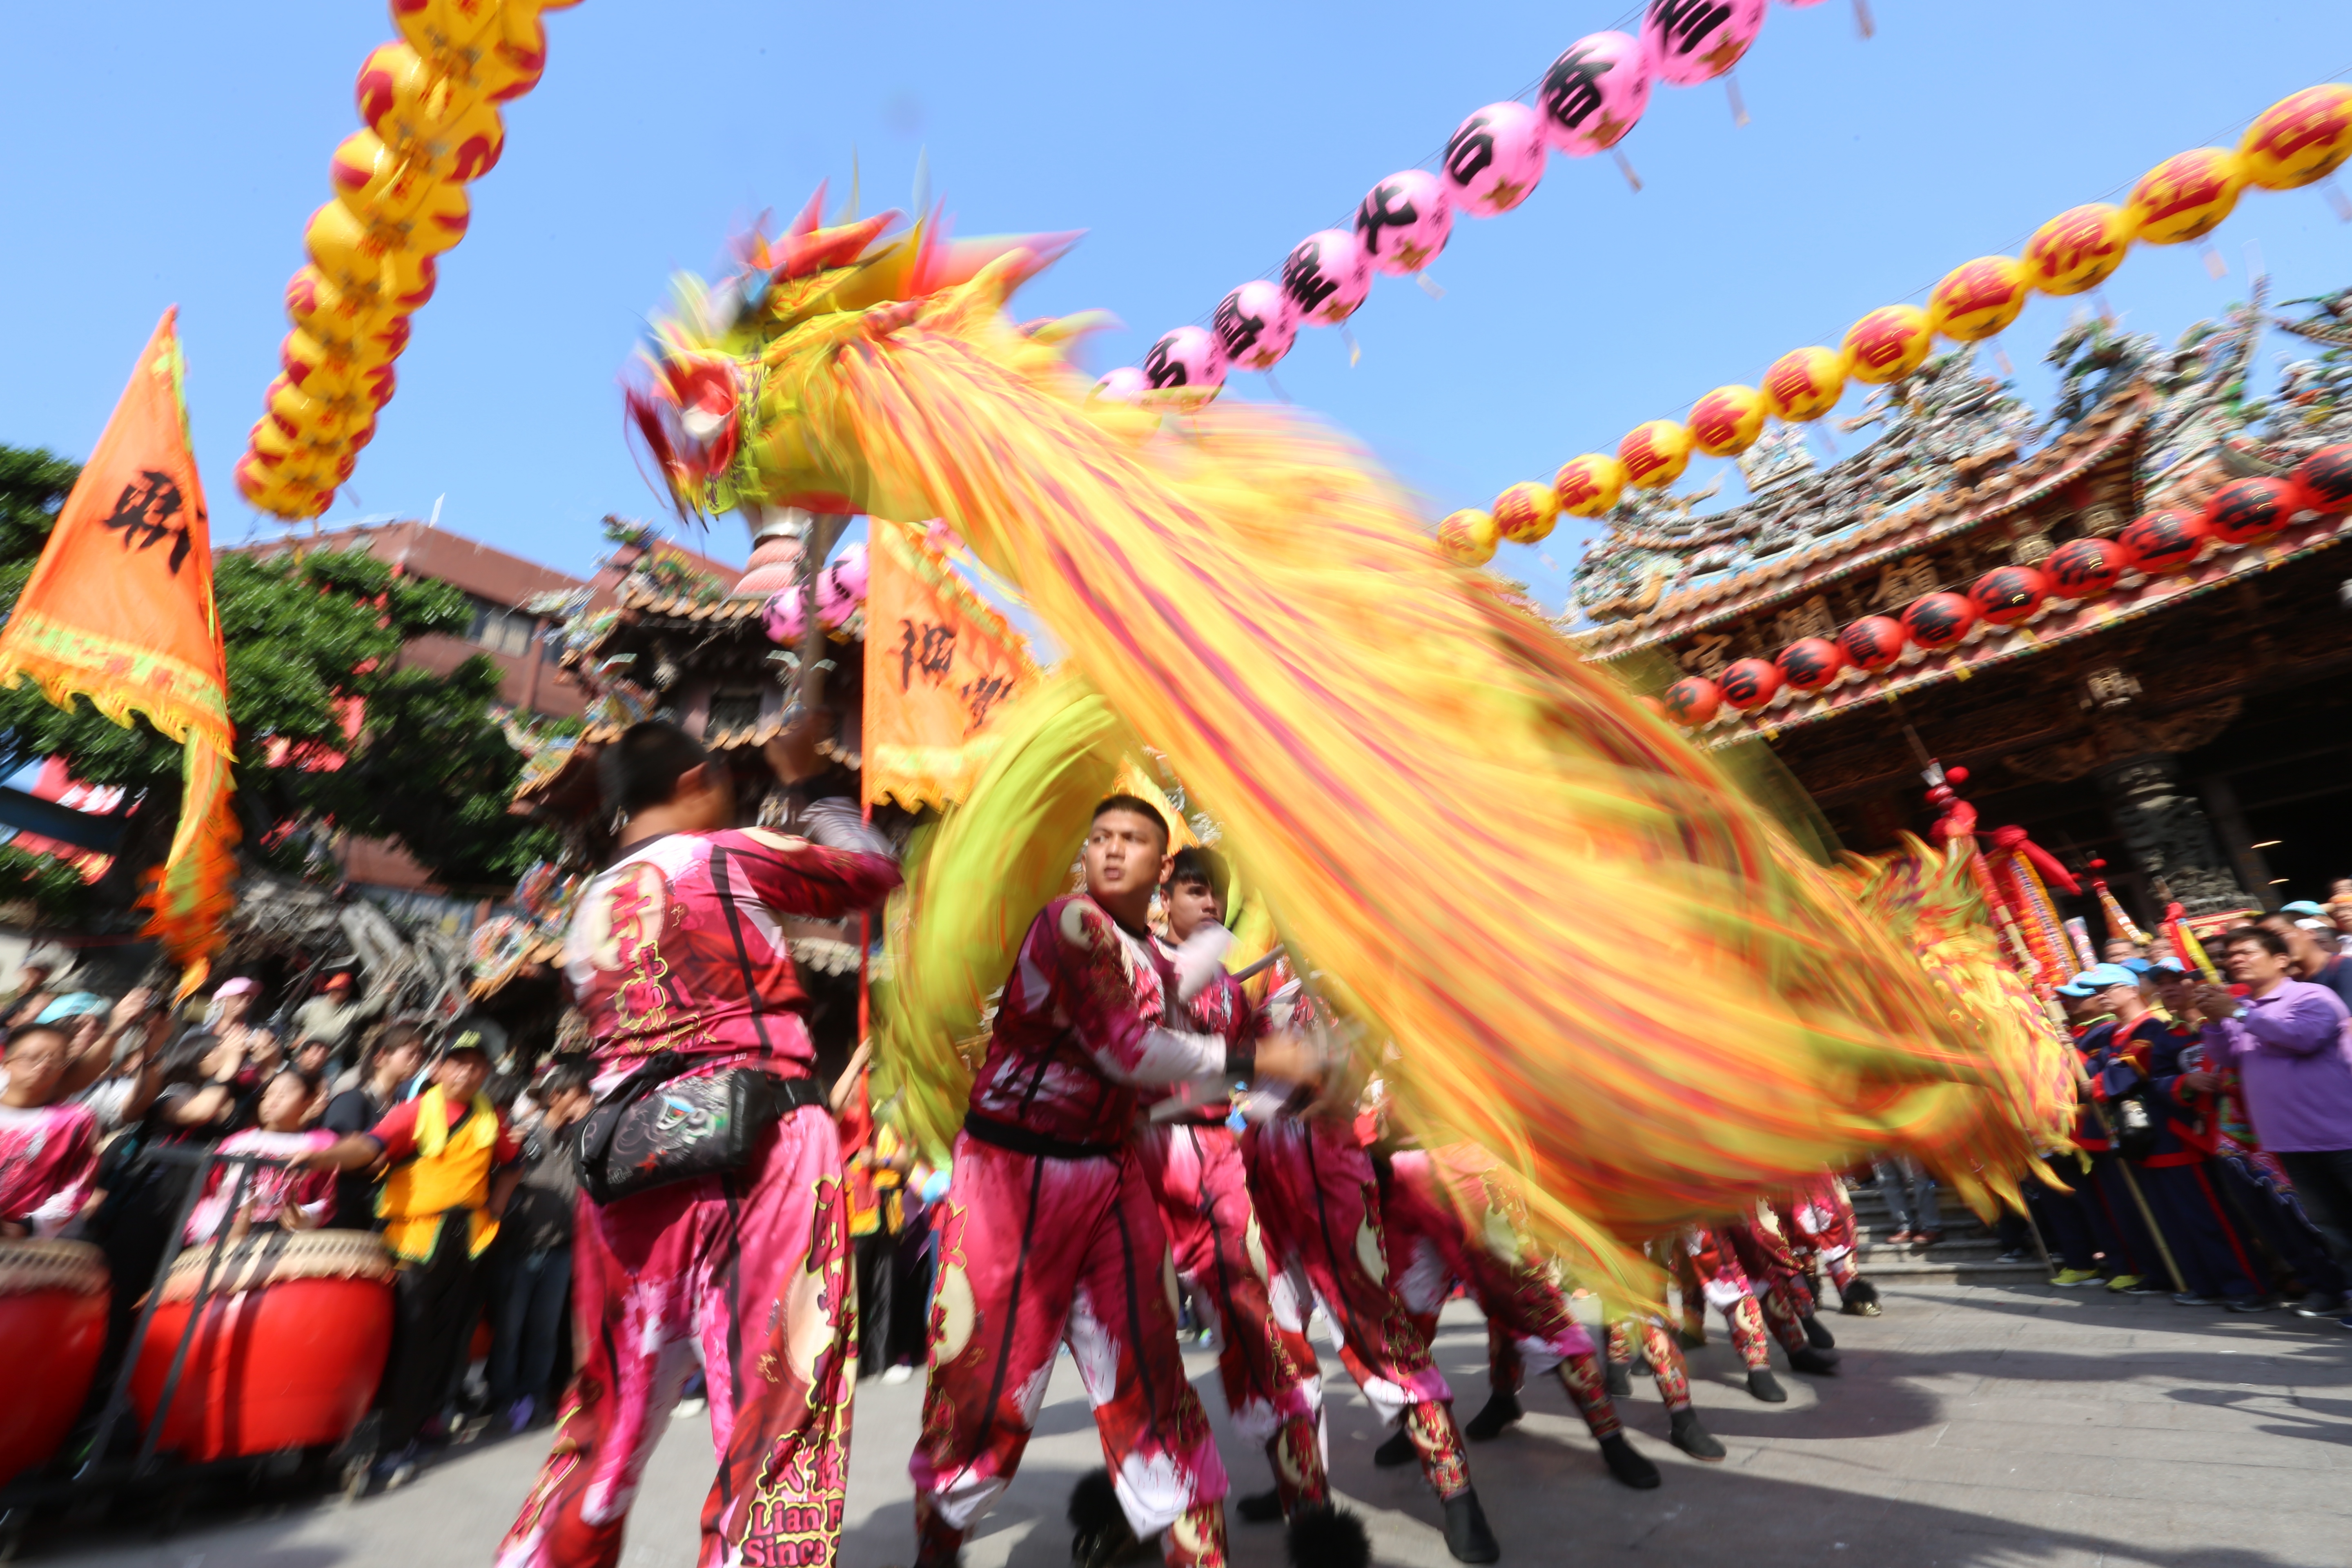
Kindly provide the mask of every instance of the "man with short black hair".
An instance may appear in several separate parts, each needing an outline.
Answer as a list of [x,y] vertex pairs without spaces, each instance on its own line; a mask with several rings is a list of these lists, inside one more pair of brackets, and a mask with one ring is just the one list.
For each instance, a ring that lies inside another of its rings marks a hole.
[[2261,917],[2256,925],[2278,935],[2285,943],[2292,979],[2327,987],[2352,1011],[2352,961],[2342,954],[2332,939],[2323,937],[2302,923],[2295,911],[2302,909],[2316,910],[2318,906],[2304,904]]
[[1110,1478],[1082,1489],[1070,1506],[1081,1565],[1108,1561],[1125,1541],[1159,1538],[1171,1568],[1223,1564],[1225,1476],[1204,1413],[1184,1373],[1173,1303],[1163,1281],[1170,1245],[1132,1134],[1140,1088],[1178,1084],[1226,1068],[1227,1040],[1193,1028],[1181,1011],[1180,974],[1218,963],[1230,938],[1212,926],[1166,958],[1145,922],[1170,857],[1167,820],[1150,802],[1120,794],[1099,804],[1082,850],[1086,890],[1052,900],[1031,924],[1005,984],[953,1155],[950,1190],[936,1221],[940,1248],[927,1396],[914,1459],[918,1568],[950,1568],[971,1527],[1010,1483],[1027,1445],[1060,1342],[1067,1341],[1094,1411]]
[[[730,768],[672,723],[648,721],[625,731],[598,759],[606,805],[621,819],[615,859],[583,889],[565,945],[565,973],[591,1030],[600,1094],[653,1095],[685,1105],[681,1141],[711,1125],[687,1095],[724,1089],[767,1110],[730,1164],[579,1206],[572,1242],[579,1361],[550,1456],[495,1560],[503,1568],[603,1568],[620,1560],[627,1513],[655,1442],[698,1355],[704,1371],[719,1472],[704,1510],[699,1562],[830,1564],[838,1547],[845,1496],[856,1308],[843,1165],[835,1124],[811,1077],[815,1053],[784,921],[793,916],[834,919],[875,907],[899,881],[895,855],[850,798],[819,798],[805,808],[808,837],[739,826]],[[806,717],[768,743],[765,761],[788,786],[838,777],[817,752],[819,714]],[[596,1167],[611,1178],[619,1157]]]
[[[1236,1430],[1265,1447],[1277,1483],[1272,1491],[1239,1500],[1235,1510],[1255,1523],[1329,1509],[1318,1358],[1304,1332],[1304,1310],[1286,1273],[1268,1274],[1237,1137],[1229,1126],[1231,1085],[1222,1079],[1145,1093],[1148,1111],[1138,1136],[1143,1165],[1168,1232],[1178,1278],[1218,1337],[1222,1389]],[[1205,847],[1189,846],[1174,853],[1160,892],[1171,943],[1170,963],[1197,933],[1225,925],[1223,897],[1228,879],[1222,857]],[[1255,1046],[1255,1012],[1238,983],[1218,963],[1180,977],[1178,999],[1192,1026],[1224,1038],[1230,1057],[1244,1058]]]
[[462,1036],[445,1047],[434,1067],[432,1086],[416,1099],[393,1107],[368,1129],[291,1162],[305,1168],[352,1173],[383,1165],[386,1172],[378,1203],[385,1245],[394,1257],[394,1332],[382,1384],[383,1428],[376,1479],[389,1486],[404,1485],[416,1471],[425,1427],[438,1415],[459,1370],[480,1308],[476,1263],[498,1235],[500,1216],[518,1178],[520,1145],[482,1091],[490,1073],[487,1054],[477,1040]]
[[[404,1089],[424,1067],[427,1052],[424,1031],[415,1023],[404,1020],[383,1025],[372,1032],[362,1057],[360,1083],[330,1098],[320,1122],[322,1129],[344,1135],[363,1133],[374,1126],[399,1102]],[[335,1208],[330,1222],[336,1228],[373,1230],[377,1225],[375,1194],[378,1183],[374,1173],[363,1167],[338,1174]]]
[[[2242,999],[2222,985],[2202,985],[2195,993],[2195,1006],[2206,1020],[2200,1036],[2215,1065],[2238,1068],[2250,1118],[2264,1150],[2281,1160],[2299,1201],[2339,1266],[2352,1268],[2352,1013],[2331,988],[2292,978],[2288,939],[2263,925],[2233,929],[2221,939],[2223,963],[2232,981],[2246,990]],[[2337,1320],[2352,1330],[2352,1314]]]

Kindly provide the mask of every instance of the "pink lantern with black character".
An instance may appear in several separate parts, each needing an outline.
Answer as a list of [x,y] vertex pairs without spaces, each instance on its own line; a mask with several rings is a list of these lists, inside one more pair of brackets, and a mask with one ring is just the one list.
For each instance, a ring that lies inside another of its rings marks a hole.
[[1454,215],[1444,184],[1433,174],[1414,168],[1393,174],[1376,184],[1361,201],[1354,219],[1355,233],[1372,267],[1382,273],[1401,276],[1421,271],[1443,251],[1449,237]]
[[1297,332],[1298,309],[1277,283],[1265,279],[1255,279],[1232,290],[1220,301],[1213,317],[1212,328],[1229,363],[1246,370],[1267,372],[1289,352]]

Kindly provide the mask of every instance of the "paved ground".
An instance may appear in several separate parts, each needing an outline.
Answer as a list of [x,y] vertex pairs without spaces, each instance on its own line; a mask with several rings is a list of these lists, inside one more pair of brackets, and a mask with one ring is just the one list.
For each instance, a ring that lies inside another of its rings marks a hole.
[[[1473,1450],[1474,1471],[1509,1563],[1734,1563],[1739,1568],[1922,1568],[2147,1564],[2168,1568],[2340,1568],[2352,1562],[2352,1334],[2280,1313],[2250,1318],[2034,1286],[1923,1286],[1893,1292],[1881,1320],[1831,1319],[1845,1352],[1843,1376],[1822,1383],[1781,1373],[1793,1396],[1777,1408],[1750,1401],[1720,1340],[1693,1356],[1697,1403],[1731,1458],[1702,1467],[1668,1447],[1654,1387],[1639,1384],[1627,1424],[1667,1473],[1663,1489],[1640,1494],[1614,1486],[1556,1385],[1538,1389],[1521,1429]],[[401,1568],[486,1563],[542,1449],[518,1440],[457,1454],[404,1491],[349,1508],[338,1502],[199,1515],[163,1540],[136,1518],[36,1539],[33,1559],[131,1568]],[[1061,1506],[1072,1479],[1096,1459],[1091,1426],[1066,1360],[1020,1479],[966,1552],[969,1568],[1063,1568],[1068,1558]],[[905,1468],[920,1386],[865,1384],[860,1392],[845,1568],[905,1563],[911,1552]],[[1328,1362],[1334,1479],[1371,1527],[1381,1564],[1446,1564],[1433,1505],[1412,1472],[1372,1469],[1373,1420],[1335,1362]],[[712,1469],[704,1422],[680,1419],[651,1468],[624,1568],[688,1568],[699,1504]],[[1483,1327],[1459,1304],[1448,1313],[1438,1351],[1466,1411],[1483,1398]],[[1283,1560],[1276,1530],[1235,1525],[1234,1563],[1270,1568]],[[1242,1488],[1265,1485],[1263,1460],[1220,1432]],[[1196,1384],[1217,1413],[1212,1363],[1195,1356]]]

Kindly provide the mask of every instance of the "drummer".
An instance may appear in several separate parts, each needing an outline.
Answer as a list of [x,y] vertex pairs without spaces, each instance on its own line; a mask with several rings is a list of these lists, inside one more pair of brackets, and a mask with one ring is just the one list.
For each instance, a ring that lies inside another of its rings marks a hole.
[[184,1239],[190,1247],[211,1239],[226,1223],[233,1241],[243,1239],[253,1225],[306,1231],[327,1223],[336,1205],[335,1176],[325,1171],[297,1171],[289,1163],[296,1157],[331,1147],[338,1141],[334,1131],[302,1129],[318,1086],[292,1066],[283,1066],[265,1083],[258,1100],[259,1126],[233,1135],[218,1145],[218,1155],[259,1155],[266,1163],[255,1164],[245,1177],[234,1213],[229,1204],[240,1186],[236,1167],[224,1163],[211,1166],[205,1191],[192,1211]]
[[53,1237],[76,1217],[89,1195],[97,1167],[97,1126],[93,1112],[79,1103],[60,1103],[69,1063],[69,1037],[55,1026],[37,1025],[16,1029],[5,1045],[6,1086],[0,1089],[0,1237]]
[[474,1264],[496,1236],[500,1215],[521,1174],[520,1142],[484,1092],[490,1064],[480,1033],[462,1028],[443,1049],[425,1094],[390,1109],[369,1131],[342,1137],[324,1149],[295,1157],[297,1164],[313,1171],[357,1171],[385,1162],[389,1168],[377,1209],[385,1221],[384,1240],[396,1258],[394,1342],[382,1385],[383,1417],[378,1479],[396,1486],[415,1473],[422,1429],[439,1411],[480,1308]]

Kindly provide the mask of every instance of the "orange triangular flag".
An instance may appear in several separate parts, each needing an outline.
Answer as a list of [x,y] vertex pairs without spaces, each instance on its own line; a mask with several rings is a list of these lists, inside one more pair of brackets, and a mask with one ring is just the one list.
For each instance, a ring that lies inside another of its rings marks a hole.
[[231,901],[236,830],[228,802],[235,736],[228,712],[224,647],[215,601],[208,518],[186,427],[174,308],[163,313],[103,434],[59,514],[58,521],[0,637],[0,682],[14,686],[28,676],[61,708],[81,694],[110,720],[128,727],[134,710],[186,749],[182,817],[159,882],[148,894],[150,928],[193,975],[218,945],[218,922]]

